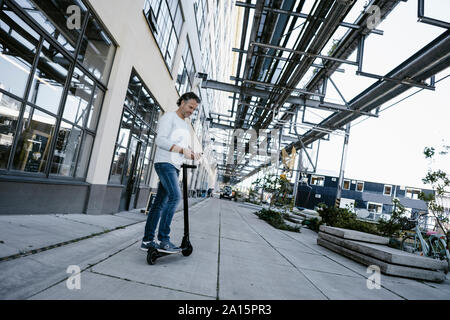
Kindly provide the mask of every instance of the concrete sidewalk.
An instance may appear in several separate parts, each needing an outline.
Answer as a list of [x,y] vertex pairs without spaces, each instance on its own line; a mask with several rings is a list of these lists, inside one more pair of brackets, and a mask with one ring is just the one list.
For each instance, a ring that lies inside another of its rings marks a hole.
[[[281,231],[274,228],[254,215],[255,207],[249,204],[209,198],[202,201],[191,199],[190,208],[190,239],[195,251],[188,258],[179,254],[159,258],[154,266],[146,263],[146,253],[139,249],[146,218],[144,214],[136,211],[104,216],[72,215],[40,216],[0,216],[0,257],[14,254],[15,250],[27,250],[29,245],[47,247],[47,250],[23,256],[0,262],[0,299],[200,299],[243,300],[352,299],[357,300],[450,299],[450,280],[439,284],[381,275],[381,289],[368,289],[368,279],[374,273],[368,273],[366,267],[316,244],[318,234],[304,227],[300,233]],[[181,210],[175,214],[172,226],[172,241],[180,244],[183,233],[183,218]],[[81,270],[79,277],[69,278],[68,266],[75,266]],[[69,289],[73,279],[79,280],[80,289]],[[51,248],[53,243],[62,243],[59,247]]]

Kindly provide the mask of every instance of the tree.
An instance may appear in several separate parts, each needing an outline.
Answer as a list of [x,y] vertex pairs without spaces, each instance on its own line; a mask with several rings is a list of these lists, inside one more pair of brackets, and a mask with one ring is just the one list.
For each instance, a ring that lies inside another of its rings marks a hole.
[[[447,236],[447,243],[449,238],[449,230],[444,227],[444,223],[449,223],[449,218],[445,212],[443,201],[444,196],[448,195],[450,190],[450,179],[447,173],[440,169],[434,170],[429,168],[425,178],[422,179],[423,183],[431,186],[433,193],[430,194],[420,193],[419,198],[428,204],[429,211],[435,218],[439,226]],[[425,147],[424,152],[425,158],[430,160],[431,164],[436,158],[436,150],[432,147]],[[444,145],[439,153],[439,156],[447,156],[450,149],[450,146]]]

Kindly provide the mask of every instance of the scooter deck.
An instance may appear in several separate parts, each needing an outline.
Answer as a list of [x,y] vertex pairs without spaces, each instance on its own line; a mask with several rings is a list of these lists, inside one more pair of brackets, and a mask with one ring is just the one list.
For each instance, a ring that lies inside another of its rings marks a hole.
[[147,254],[147,260],[148,264],[152,265],[156,263],[156,259],[169,255],[181,253],[184,256],[188,256],[192,253],[193,249],[191,245],[190,244],[186,247],[182,247],[180,251],[172,252],[163,252],[156,248],[152,248],[148,249]]
[[[153,250],[155,250],[159,253],[157,254],[168,255],[172,254],[181,253],[183,249],[182,247],[180,250],[179,250],[171,252],[163,251],[162,249],[156,248],[154,249]],[[152,250],[153,249],[150,249],[148,250]]]

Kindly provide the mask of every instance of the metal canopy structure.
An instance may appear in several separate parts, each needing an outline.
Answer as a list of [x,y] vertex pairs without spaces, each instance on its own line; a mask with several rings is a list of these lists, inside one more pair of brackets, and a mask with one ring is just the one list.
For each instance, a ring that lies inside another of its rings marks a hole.
[[[378,117],[378,107],[412,87],[434,90],[434,75],[450,66],[450,33],[447,23],[424,17],[423,0],[419,0],[418,19],[444,29],[441,35],[384,76],[363,72],[364,42],[368,36],[383,36],[383,32],[375,27],[388,16],[402,0],[371,0],[353,23],[343,22],[356,2],[352,0],[316,0],[308,12],[304,12],[305,0],[246,0],[235,5],[244,8],[240,47],[232,49],[239,55],[236,74],[230,77],[234,84],[219,82],[208,78],[206,74],[200,74],[203,88],[229,92],[232,106],[228,113],[210,113],[211,128],[219,128],[228,132],[221,140],[214,143],[228,146],[221,159],[217,159],[219,172],[224,182],[234,184],[270,165],[269,161],[262,161],[250,153],[253,132],[257,132],[256,143],[266,143],[268,151],[279,152],[282,147],[288,152],[293,148],[306,150],[315,141],[328,138],[330,134],[347,134],[350,122],[362,116]],[[344,72],[339,67],[346,64],[355,66],[357,75],[379,80],[350,101],[346,101],[331,77],[336,72]],[[327,86],[333,86],[340,96],[343,103],[326,102]],[[321,121],[311,122],[304,119],[308,110],[320,110],[324,116]],[[275,140],[269,130],[279,130],[278,151],[272,150]],[[345,34],[337,41],[333,37],[338,28],[347,28]],[[241,141],[234,133],[240,129]],[[349,60],[356,51],[356,60]],[[238,143],[244,144],[240,150]]]

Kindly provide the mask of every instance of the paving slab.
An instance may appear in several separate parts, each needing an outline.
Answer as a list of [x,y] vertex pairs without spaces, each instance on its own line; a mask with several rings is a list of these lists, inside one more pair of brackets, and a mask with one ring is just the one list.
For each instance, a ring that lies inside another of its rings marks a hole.
[[249,225],[245,223],[238,217],[233,216],[232,218],[227,217],[227,218],[222,215],[221,220],[221,237],[225,238],[252,243],[259,243],[263,240]]
[[320,231],[333,235],[340,238],[352,240],[372,243],[379,244],[383,244],[387,245],[389,242],[389,238],[375,235],[363,232],[347,229],[333,227],[321,225],[319,228]]
[[320,272],[312,270],[302,270],[307,277],[331,300],[403,300],[400,296],[382,287],[379,289],[369,289],[367,285],[367,279],[363,277],[351,277],[323,272]]
[[294,300],[323,300],[327,299],[308,279],[292,266],[286,266],[274,264],[267,265],[252,261],[241,259],[227,255],[221,255],[220,266],[219,295],[219,299],[224,300],[283,300],[287,299]]
[[26,299],[60,281],[68,277],[67,268],[71,265],[77,265],[82,270],[105,259],[119,251],[136,242],[135,236],[137,231],[142,228],[138,225],[134,225],[124,229],[118,230],[95,237],[17,259],[0,262],[0,299]]
[[31,298],[31,300],[115,300],[204,300],[213,299],[206,297],[188,293],[176,290],[154,286],[143,283],[138,283],[118,278],[86,271],[81,273],[80,278],[80,289],[68,289],[65,281],[60,283],[37,295]]
[[252,262],[256,262],[268,266],[272,264],[277,264],[281,265],[290,266],[291,264],[269,245],[260,241],[260,243],[252,243],[228,239],[221,237],[220,245],[220,249],[221,255],[226,255],[237,259],[244,260]]
[[[218,238],[205,235],[201,238],[194,235],[190,237],[194,247],[193,253],[186,258],[181,254],[176,254],[159,258],[154,265],[148,265],[146,259],[147,253],[139,250],[139,243],[115,255],[93,267],[91,271],[111,276],[116,277],[150,285],[163,287],[198,295],[202,295],[206,297],[215,298],[217,288]],[[174,242],[178,244],[178,239],[174,238]]]
[[285,248],[278,248],[279,252],[298,268],[303,270],[304,269],[326,272],[341,275],[356,277],[360,277],[360,275],[328,258],[327,256],[315,254],[306,253],[298,251],[283,249]]
[[[17,254],[65,242],[103,232],[106,230],[103,227],[95,226],[59,218],[54,215],[41,215],[37,216],[28,216],[24,217],[18,216],[0,216],[0,232],[3,243],[0,244],[0,258],[2,258]],[[15,252],[10,252],[15,248]]]
[[[403,279],[407,281],[402,282],[390,280],[386,275],[382,275],[380,281],[382,287],[386,288],[394,292],[405,299],[410,300],[450,300],[450,288],[444,284],[440,284],[437,286],[428,285],[421,281],[418,281],[406,279]],[[450,281],[446,280],[448,284]]]
[[59,218],[82,223],[103,228],[105,230],[110,230],[140,222],[141,221],[136,221],[128,219],[129,218],[113,215],[97,215],[75,214],[65,214],[63,215],[55,215]]

